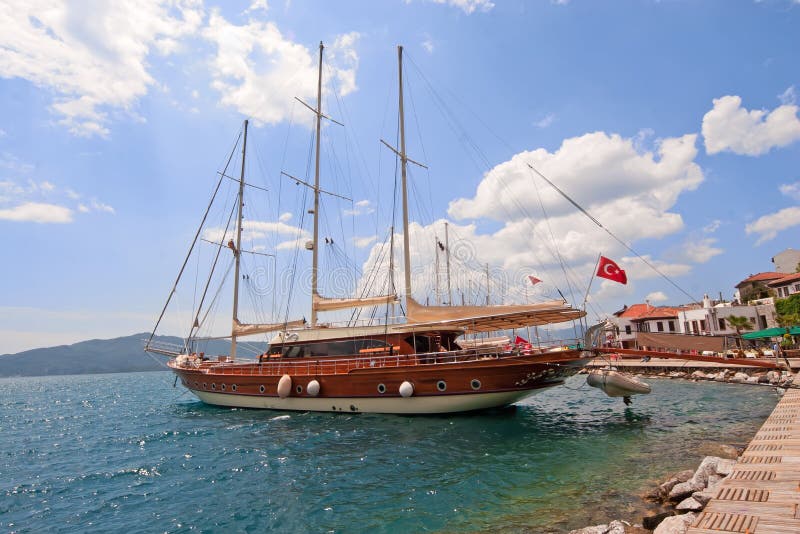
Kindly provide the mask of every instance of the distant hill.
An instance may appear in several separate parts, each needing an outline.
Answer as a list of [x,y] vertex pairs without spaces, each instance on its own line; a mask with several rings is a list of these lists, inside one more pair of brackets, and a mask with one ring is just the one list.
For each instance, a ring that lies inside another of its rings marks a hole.
[[[150,355],[143,351],[144,341],[149,337],[150,333],[140,333],[112,339],[96,339],[68,345],[36,349],[0,356],[0,377],[112,373],[151,371],[165,370],[166,356]],[[209,354],[228,354],[228,343],[219,341],[204,349]],[[156,336],[157,341],[181,344],[182,339],[171,336]],[[264,345],[257,342],[248,345]]]

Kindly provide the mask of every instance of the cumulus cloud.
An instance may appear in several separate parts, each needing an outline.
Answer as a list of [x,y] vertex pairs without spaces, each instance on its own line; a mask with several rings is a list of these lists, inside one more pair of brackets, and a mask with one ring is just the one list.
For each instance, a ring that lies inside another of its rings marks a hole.
[[728,151],[741,155],[757,156],[767,153],[773,148],[782,147],[800,139],[800,119],[797,115],[799,106],[786,103],[769,112],[765,110],[748,110],[742,107],[742,99],[738,96],[728,95],[713,100],[713,108],[703,116],[702,128],[707,154],[713,154]]
[[570,222],[569,217],[583,217],[554,190],[537,178],[527,165],[532,165],[624,239],[663,236],[680,229],[683,223],[680,215],[668,212],[682,192],[695,189],[703,180],[702,169],[693,161],[697,153],[694,135],[663,139],[658,144],[658,153],[636,151],[632,139],[598,132],[564,140],[560,148],[552,153],[544,149],[522,152],[491,169],[481,181],[473,198],[462,198],[449,203],[449,214],[456,219],[488,218],[503,221],[516,221],[529,218],[531,209],[541,204],[550,216]]
[[16,206],[5,209],[0,209],[0,220],[5,220],[19,222],[52,223],[68,223],[72,222],[72,211],[68,208],[54,204],[34,202],[25,202]]
[[796,182],[791,184],[783,184],[779,186],[779,189],[782,194],[800,202],[800,182]]
[[[46,180],[38,181],[31,179],[21,184],[13,180],[0,180],[0,219],[19,222],[56,223],[69,223],[73,221],[73,210],[66,205],[82,196],[68,188],[61,190],[54,184]],[[90,204],[92,209],[82,203],[78,204],[75,208],[79,213],[87,213],[93,210],[114,213],[114,208],[93,198]]]
[[[216,46],[216,54],[211,64],[213,78],[212,87],[221,93],[221,103],[251,117],[258,123],[275,124],[289,118],[292,100],[297,97],[314,106],[318,71],[316,50],[308,48],[285,37],[274,23],[249,20],[245,25],[236,25],[226,20],[216,9],[211,15],[202,35]],[[326,69],[322,73],[334,76],[340,96],[356,91],[356,73],[358,66],[358,56],[355,47],[360,34],[353,32],[336,37],[332,46],[327,49]],[[311,114],[302,114],[298,120],[311,124]]]
[[355,216],[374,213],[375,209],[372,204],[369,200],[362,200],[354,203],[353,208],[343,210],[343,214],[347,216]]
[[662,302],[668,300],[667,295],[661,291],[655,291],[657,292],[652,292],[648,294],[645,298],[646,301],[653,303],[658,302]]
[[555,118],[555,113],[549,113],[538,121],[533,124],[538,128],[543,129],[548,127],[554,122]]
[[373,235],[374,236],[357,237],[359,236],[353,237],[353,242],[356,248],[365,248],[373,243],[377,240],[377,236]]
[[117,110],[133,114],[132,107],[156,82],[148,71],[147,56],[154,51],[163,54],[175,52],[181,38],[196,31],[204,15],[198,0],[126,0],[104,3],[76,3],[63,0],[10,0],[0,10],[0,66],[0,76],[21,78],[48,89],[55,95],[50,109],[60,118],[58,122],[78,136],[108,136],[109,112]]
[[748,235],[756,233],[759,237],[755,244],[759,245],[776,237],[780,231],[796,226],[800,225],[800,207],[789,207],[761,217],[755,221],[746,225],[745,231]]
[[785,91],[777,96],[783,105],[794,105],[797,99],[797,95],[795,87],[793,86],[788,87]]
[[[287,213],[283,213],[278,222],[253,220],[244,220],[242,226],[242,240],[246,242],[260,241],[272,237],[279,240],[284,239],[275,248],[280,250],[294,248],[303,240],[311,238],[307,230],[285,223],[292,217],[285,217]],[[202,236],[209,241],[226,244],[229,240],[235,238],[235,229],[230,227],[226,233],[224,228],[212,227],[204,230]],[[287,237],[292,238],[286,241]]]
[[687,261],[694,263],[705,263],[714,257],[724,252],[723,249],[716,247],[717,239],[708,237],[700,239],[692,239],[683,244],[682,251],[682,257]]
[[487,12],[494,8],[495,4],[489,0],[427,0],[434,3],[446,5],[460,9],[465,13],[469,15],[477,11]]
[[[529,292],[540,292],[557,285],[564,289],[564,276],[561,270],[561,261],[570,267],[567,275],[574,286],[586,285],[591,276],[599,252],[614,257],[627,272],[631,282],[660,276],[639,259],[624,257],[625,247],[595,225],[532,172],[527,164],[534,165],[625,242],[632,243],[645,238],[659,238],[673,234],[684,227],[680,214],[671,211],[681,193],[695,189],[704,179],[702,170],[694,161],[697,154],[695,134],[657,140],[654,152],[637,149],[634,139],[599,132],[565,140],[553,153],[543,149],[521,152],[485,173],[473,197],[456,199],[449,204],[449,215],[462,223],[449,223],[451,258],[462,273],[461,287],[485,287],[485,268],[487,263],[505,277],[503,284],[512,299]],[[424,290],[433,287],[435,258],[435,238],[443,236],[443,220],[427,226],[412,224],[410,230],[412,264],[416,296],[424,298]],[[711,240],[697,245],[689,258],[679,257],[675,263],[649,257],[647,261],[668,276],[681,276],[689,272],[693,262],[705,260],[718,253]],[[386,244],[376,244],[362,270],[367,273],[385,253]],[[631,284],[622,289],[599,284],[599,297],[632,291]],[[526,277],[532,273],[548,283],[530,287]],[[492,231],[480,230],[487,218]]]

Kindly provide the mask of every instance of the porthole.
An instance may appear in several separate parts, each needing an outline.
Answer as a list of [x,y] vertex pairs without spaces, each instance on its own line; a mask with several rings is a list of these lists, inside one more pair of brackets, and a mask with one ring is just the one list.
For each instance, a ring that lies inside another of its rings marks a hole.
[[224,384],[221,384],[221,390],[224,391],[226,390],[226,384],[222,383]]
[[383,383],[379,383],[377,387],[377,391],[381,394],[385,393],[386,389],[386,387]]
[[301,394],[303,392],[303,388],[302,385],[297,385],[296,388],[296,392],[297,394]]
[[216,384],[214,383],[211,384],[212,390],[216,390]]
[[447,389],[447,386],[445,381],[443,380],[439,380],[436,385],[438,391],[443,392]]
[[476,379],[472,379],[470,384],[472,389],[474,390],[478,390],[481,388],[481,384],[480,380]]
[[234,391],[234,393],[237,389],[237,385],[235,384],[234,383],[231,387],[232,391]]
[[265,386],[263,385],[262,384],[259,388],[260,393],[262,393],[262,395],[265,391]]

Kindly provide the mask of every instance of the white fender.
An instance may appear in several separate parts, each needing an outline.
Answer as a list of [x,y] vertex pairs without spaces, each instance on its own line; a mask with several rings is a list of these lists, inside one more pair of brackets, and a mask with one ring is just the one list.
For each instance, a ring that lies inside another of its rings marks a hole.
[[403,381],[399,388],[399,392],[402,397],[407,398],[413,395],[414,389],[413,385],[407,381]]
[[284,398],[288,397],[291,392],[292,384],[292,380],[290,375],[284,374],[281,378],[278,383],[277,390],[279,397]]
[[312,380],[307,384],[306,391],[310,396],[316,397],[319,393],[320,389],[320,383],[316,380]]

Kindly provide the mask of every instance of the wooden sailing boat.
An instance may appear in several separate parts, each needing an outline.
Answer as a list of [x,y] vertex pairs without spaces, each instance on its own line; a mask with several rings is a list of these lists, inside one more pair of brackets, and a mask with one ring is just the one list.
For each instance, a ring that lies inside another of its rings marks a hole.
[[[172,356],[168,364],[186,388],[206,403],[223,406],[288,410],[414,414],[460,412],[509,405],[547,387],[558,385],[585,365],[588,356],[576,345],[521,350],[511,345],[462,348],[458,339],[467,334],[570,321],[583,317],[586,313],[558,301],[537,304],[494,306],[422,306],[412,298],[406,169],[409,159],[406,154],[403,114],[402,47],[398,47],[400,131],[400,150],[390,147],[401,160],[405,277],[406,323],[339,327],[318,325],[317,312],[392,303],[397,300],[396,294],[356,299],[325,298],[317,292],[318,267],[319,159],[323,44],[319,46],[320,62],[316,116],[316,158],[314,191],[311,293],[311,320],[272,324],[242,324],[238,316],[238,295],[244,185],[244,164],[239,182],[238,213],[235,243],[228,243],[236,258],[230,355],[210,361],[189,350],[166,350],[149,341],[146,350]],[[267,352],[254,361],[237,360],[237,337],[266,332],[276,332]],[[242,158],[244,162],[248,124],[245,120]]]

